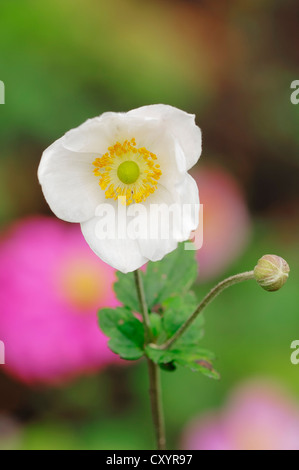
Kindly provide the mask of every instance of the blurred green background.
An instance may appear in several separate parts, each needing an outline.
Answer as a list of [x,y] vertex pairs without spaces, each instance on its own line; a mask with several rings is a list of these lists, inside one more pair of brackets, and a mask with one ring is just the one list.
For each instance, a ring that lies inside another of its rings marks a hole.
[[[216,352],[216,366],[222,377],[219,383],[182,369],[175,373],[163,372],[163,392],[170,448],[179,447],[181,432],[185,424],[204,410],[220,406],[234,385],[243,379],[258,376],[275,378],[299,398],[299,368],[290,363],[290,343],[299,337],[299,246],[298,242],[299,164],[299,107],[290,103],[290,83],[299,77],[299,8],[297,0],[109,0],[2,1],[0,8],[0,78],[6,85],[6,104],[0,106],[0,219],[3,229],[13,221],[26,215],[39,213],[50,214],[37,181],[36,172],[42,151],[63,133],[87,119],[106,111],[124,111],[147,104],[167,103],[195,114],[204,136],[204,149],[198,168],[215,163],[221,165],[235,177],[244,191],[253,221],[253,234],[246,250],[224,275],[252,268],[259,257],[266,253],[276,253],[288,260],[292,271],[289,281],[283,290],[272,295],[259,289],[252,283],[237,286],[224,293],[206,312],[206,328],[203,346]],[[147,377],[145,363],[127,367],[111,367],[97,376],[84,377],[59,388],[29,388],[9,378],[0,371],[0,411],[17,420],[21,428],[5,446],[29,449],[146,449],[154,446],[147,392]],[[217,279],[197,287],[198,296],[204,295]]]

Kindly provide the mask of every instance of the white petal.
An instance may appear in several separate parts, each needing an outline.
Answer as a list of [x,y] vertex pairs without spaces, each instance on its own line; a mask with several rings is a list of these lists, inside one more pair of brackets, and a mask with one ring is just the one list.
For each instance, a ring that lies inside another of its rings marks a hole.
[[124,234],[125,238],[121,239],[117,238],[99,239],[97,235],[97,225],[99,221],[99,217],[94,217],[88,221],[81,224],[81,229],[84,237],[90,247],[95,253],[98,256],[105,262],[114,268],[124,273],[131,272],[141,267],[148,261],[141,253],[137,240],[132,240],[127,237],[125,232]]
[[[176,249],[178,242],[184,241],[188,239],[192,230],[196,229],[198,222],[198,207],[196,206],[193,211],[185,211],[180,212],[181,217],[163,216],[167,213],[162,212],[162,217],[157,218],[156,213],[150,214],[151,208],[158,205],[164,205],[164,211],[173,206],[176,210],[182,211],[182,204],[198,205],[199,201],[198,190],[197,186],[194,180],[190,175],[186,174],[179,185],[175,186],[172,192],[160,185],[152,196],[144,203],[145,211],[139,214],[138,218],[139,226],[146,227],[145,232],[146,236],[134,239],[129,237],[127,230],[128,226],[121,233],[123,238],[118,238],[117,217],[117,212],[118,206],[114,201],[108,202],[107,206],[113,207],[114,211],[112,214],[113,219],[112,226],[115,226],[114,236],[109,238],[104,239],[98,237],[97,225],[100,220],[99,216],[92,219],[81,224],[82,232],[87,242],[93,251],[104,261],[116,269],[125,272],[130,272],[144,265],[148,260],[155,261],[162,259],[165,255]],[[154,238],[152,232],[150,228],[154,228]],[[154,218],[150,217],[154,214]]]
[[[175,186],[172,191],[169,191],[159,185],[156,191],[146,202],[148,212],[156,204],[164,204],[173,210],[171,217],[165,211],[165,216],[150,221],[155,227],[159,236],[158,238],[139,239],[139,244],[142,254],[150,260],[155,261],[162,259],[167,254],[176,249],[178,243],[189,239],[191,232],[197,228],[199,220],[199,196],[197,184],[193,178],[187,173],[179,184]],[[149,219],[144,221],[145,225]],[[167,239],[164,235],[168,233]]]
[[200,204],[198,187],[196,181],[187,173],[184,178],[180,184],[176,185],[176,191],[178,192],[182,205],[186,205],[190,207],[190,212],[189,210],[183,211],[183,217],[181,237],[181,241],[187,240],[190,236],[191,232],[197,228],[199,223],[199,204]]
[[176,182],[178,171],[185,172],[186,168],[185,156],[179,148],[178,144],[166,125],[155,119],[147,119],[144,117],[133,116],[128,113],[105,113],[100,116],[87,121],[77,128],[70,131],[62,138],[62,143],[64,147],[74,152],[92,152],[101,155],[107,152],[108,147],[114,145],[117,141],[121,142],[135,138],[137,147],[144,147],[156,154],[162,169],[162,179],[167,178],[168,181]]
[[129,115],[141,117],[148,119],[156,119],[165,124],[169,130],[179,143],[185,155],[187,170],[194,166],[201,154],[202,144],[201,130],[195,123],[195,115],[190,114],[171,106],[160,104],[156,105],[151,105],[138,108],[131,111],[127,114]]
[[149,129],[149,122],[137,135],[136,142],[138,147],[142,146],[146,147],[149,151],[153,152],[157,157],[156,163],[159,164],[162,174],[159,180],[159,183],[168,188],[179,182],[187,170],[186,165],[186,158],[180,146],[177,141],[159,121],[155,121],[151,123],[151,129]]
[[109,112],[88,120],[76,128],[67,132],[63,138],[63,145],[68,149],[75,152],[90,152],[102,155],[107,152],[108,147],[116,142],[117,138],[117,134],[121,131],[122,124],[125,120],[123,113],[115,113]]
[[43,154],[38,171],[38,177],[45,197],[50,207],[57,217],[69,222],[82,222],[94,216],[96,207],[105,200],[105,194],[98,184],[98,179],[93,173],[94,168],[92,164],[95,158],[94,154],[72,152],[64,148],[63,143],[63,137],[50,146]]
[[169,253],[175,250],[178,245],[178,241],[172,238],[167,239],[159,240],[146,240],[142,239],[138,240],[139,247],[142,254],[144,256],[149,260],[154,262],[160,260]]
[[[165,217],[165,210],[167,213],[167,207],[174,203],[174,195],[169,192],[166,188],[159,184],[154,194],[149,197],[145,203],[146,212],[141,226],[146,227],[147,238],[141,238],[137,240],[142,254],[144,256],[149,260],[154,261],[160,260],[167,254],[175,249],[177,245],[177,241],[173,239],[172,234],[171,225],[168,217]],[[161,213],[159,213],[159,208],[161,209]],[[163,238],[165,234],[167,238]],[[154,211],[157,209],[158,212]]]

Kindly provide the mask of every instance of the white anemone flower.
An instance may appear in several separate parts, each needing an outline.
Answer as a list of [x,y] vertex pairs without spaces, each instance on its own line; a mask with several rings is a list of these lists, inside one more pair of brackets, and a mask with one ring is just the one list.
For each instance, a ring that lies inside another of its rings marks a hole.
[[[170,106],[160,104],[146,106],[123,113],[108,112],[87,121],[78,127],[69,131],[44,151],[38,170],[38,176],[45,197],[50,207],[57,217],[69,222],[80,223],[83,235],[91,248],[101,259],[113,267],[123,272],[130,272],[140,267],[150,260],[156,261],[161,259],[176,248],[178,243],[188,239],[191,232],[197,228],[199,200],[197,185],[187,171],[197,163],[201,153],[201,132],[195,123],[195,116]],[[99,209],[108,204],[114,211],[109,213],[117,227],[120,197],[126,210],[142,205],[144,209],[139,215],[143,229],[148,223],[161,224],[163,229],[168,228],[168,236],[162,230],[154,237],[148,232],[133,237],[123,231],[119,237],[98,237]],[[165,217],[153,221],[148,216],[152,205],[162,205],[169,208],[173,206],[194,206],[196,210],[184,211],[182,217],[173,216],[171,222]]]

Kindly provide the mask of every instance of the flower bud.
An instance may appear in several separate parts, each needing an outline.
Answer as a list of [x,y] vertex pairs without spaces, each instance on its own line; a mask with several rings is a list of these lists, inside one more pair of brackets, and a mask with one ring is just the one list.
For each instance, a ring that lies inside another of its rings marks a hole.
[[265,255],[261,258],[260,258],[254,270],[254,276],[259,285],[264,289],[268,291],[276,291],[280,289],[285,283],[287,281],[290,269],[288,263],[282,258],[278,256],[274,255]]

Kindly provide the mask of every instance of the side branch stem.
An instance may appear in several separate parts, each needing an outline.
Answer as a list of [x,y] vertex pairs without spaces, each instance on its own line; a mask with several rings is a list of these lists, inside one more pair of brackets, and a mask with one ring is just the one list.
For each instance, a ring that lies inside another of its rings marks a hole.
[[169,349],[182,335],[195,320],[203,311],[208,304],[213,300],[225,289],[237,283],[242,282],[246,280],[254,279],[254,271],[250,271],[242,273],[229,277],[222,281],[213,288],[211,290],[204,298],[201,302],[196,309],[186,321],[177,331],[170,339],[163,344],[159,346],[159,349],[164,350]]

